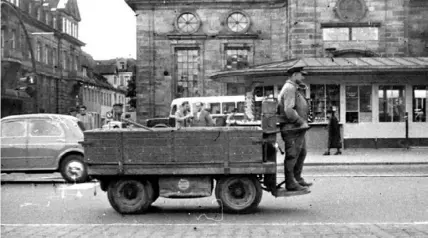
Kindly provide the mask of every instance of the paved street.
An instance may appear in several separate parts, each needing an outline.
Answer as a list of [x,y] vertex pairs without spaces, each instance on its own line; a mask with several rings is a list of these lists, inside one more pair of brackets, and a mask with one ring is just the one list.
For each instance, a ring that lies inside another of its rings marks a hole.
[[276,198],[265,192],[257,213],[242,215],[223,214],[213,196],[209,198],[175,200],[159,198],[147,214],[122,216],[114,211],[109,204],[105,192],[101,191],[97,183],[74,184],[2,184],[2,237],[50,237],[63,235],[67,237],[244,237],[276,236],[305,237],[428,237],[428,186],[427,167],[406,165],[393,166],[324,166],[307,166],[305,173],[308,179],[315,182],[312,193],[304,196],[285,198]]

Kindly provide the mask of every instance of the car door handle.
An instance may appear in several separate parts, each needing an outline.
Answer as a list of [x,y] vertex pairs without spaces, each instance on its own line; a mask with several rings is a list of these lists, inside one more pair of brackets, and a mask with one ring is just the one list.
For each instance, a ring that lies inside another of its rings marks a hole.
[[60,142],[64,142],[65,144],[65,139],[58,139],[55,141]]

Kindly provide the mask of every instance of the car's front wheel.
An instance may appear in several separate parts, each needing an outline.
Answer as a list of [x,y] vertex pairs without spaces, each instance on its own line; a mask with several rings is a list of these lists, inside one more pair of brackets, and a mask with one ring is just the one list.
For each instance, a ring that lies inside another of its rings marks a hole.
[[80,155],[70,155],[65,158],[62,161],[60,165],[60,171],[63,178],[68,182],[73,182],[80,183],[87,182],[88,180],[87,168],[83,161],[83,157]]

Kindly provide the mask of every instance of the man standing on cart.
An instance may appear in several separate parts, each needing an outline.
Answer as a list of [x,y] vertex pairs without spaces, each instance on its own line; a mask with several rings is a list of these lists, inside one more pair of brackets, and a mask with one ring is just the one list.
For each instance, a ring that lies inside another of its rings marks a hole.
[[289,191],[308,191],[308,187],[313,184],[305,181],[302,176],[303,165],[306,155],[306,146],[305,135],[306,131],[309,127],[307,122],[308,120],[309,105],[304,95],[299,91],[299,87],[303,86],[304,75],[308,74],[303,69],[303,67],[296,67],[291,69],[287,72],[290,76],[282,88],[278,96],[280,130],[281,128],[281,135],[284,141],[286,154],[284,164],[284,169],[286,188]]

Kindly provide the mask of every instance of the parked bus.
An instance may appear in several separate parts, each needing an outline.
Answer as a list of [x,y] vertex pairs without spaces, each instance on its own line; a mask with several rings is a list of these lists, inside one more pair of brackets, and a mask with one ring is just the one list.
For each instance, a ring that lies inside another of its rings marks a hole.
[[196,109],[196,102],[202,102],[204,109],[210,112],[213,119],[217,126],[219,126],[219,118],[226,118],[228,113],[230,113],[236,108],[237,110],[234,115],[234,119],[244,119],[245,103],[245,96],[241,95],[242,96],[222,96],[202,97],[198,97],[178,98],[173,100],[171,104],[169,116],[168,118],[155,118],[147,120],[147,127],[175,127],[175,115],[176,111],[180,108],[182,103],[186,101],[189,102],[190,108],[190,113],[194,113]]

